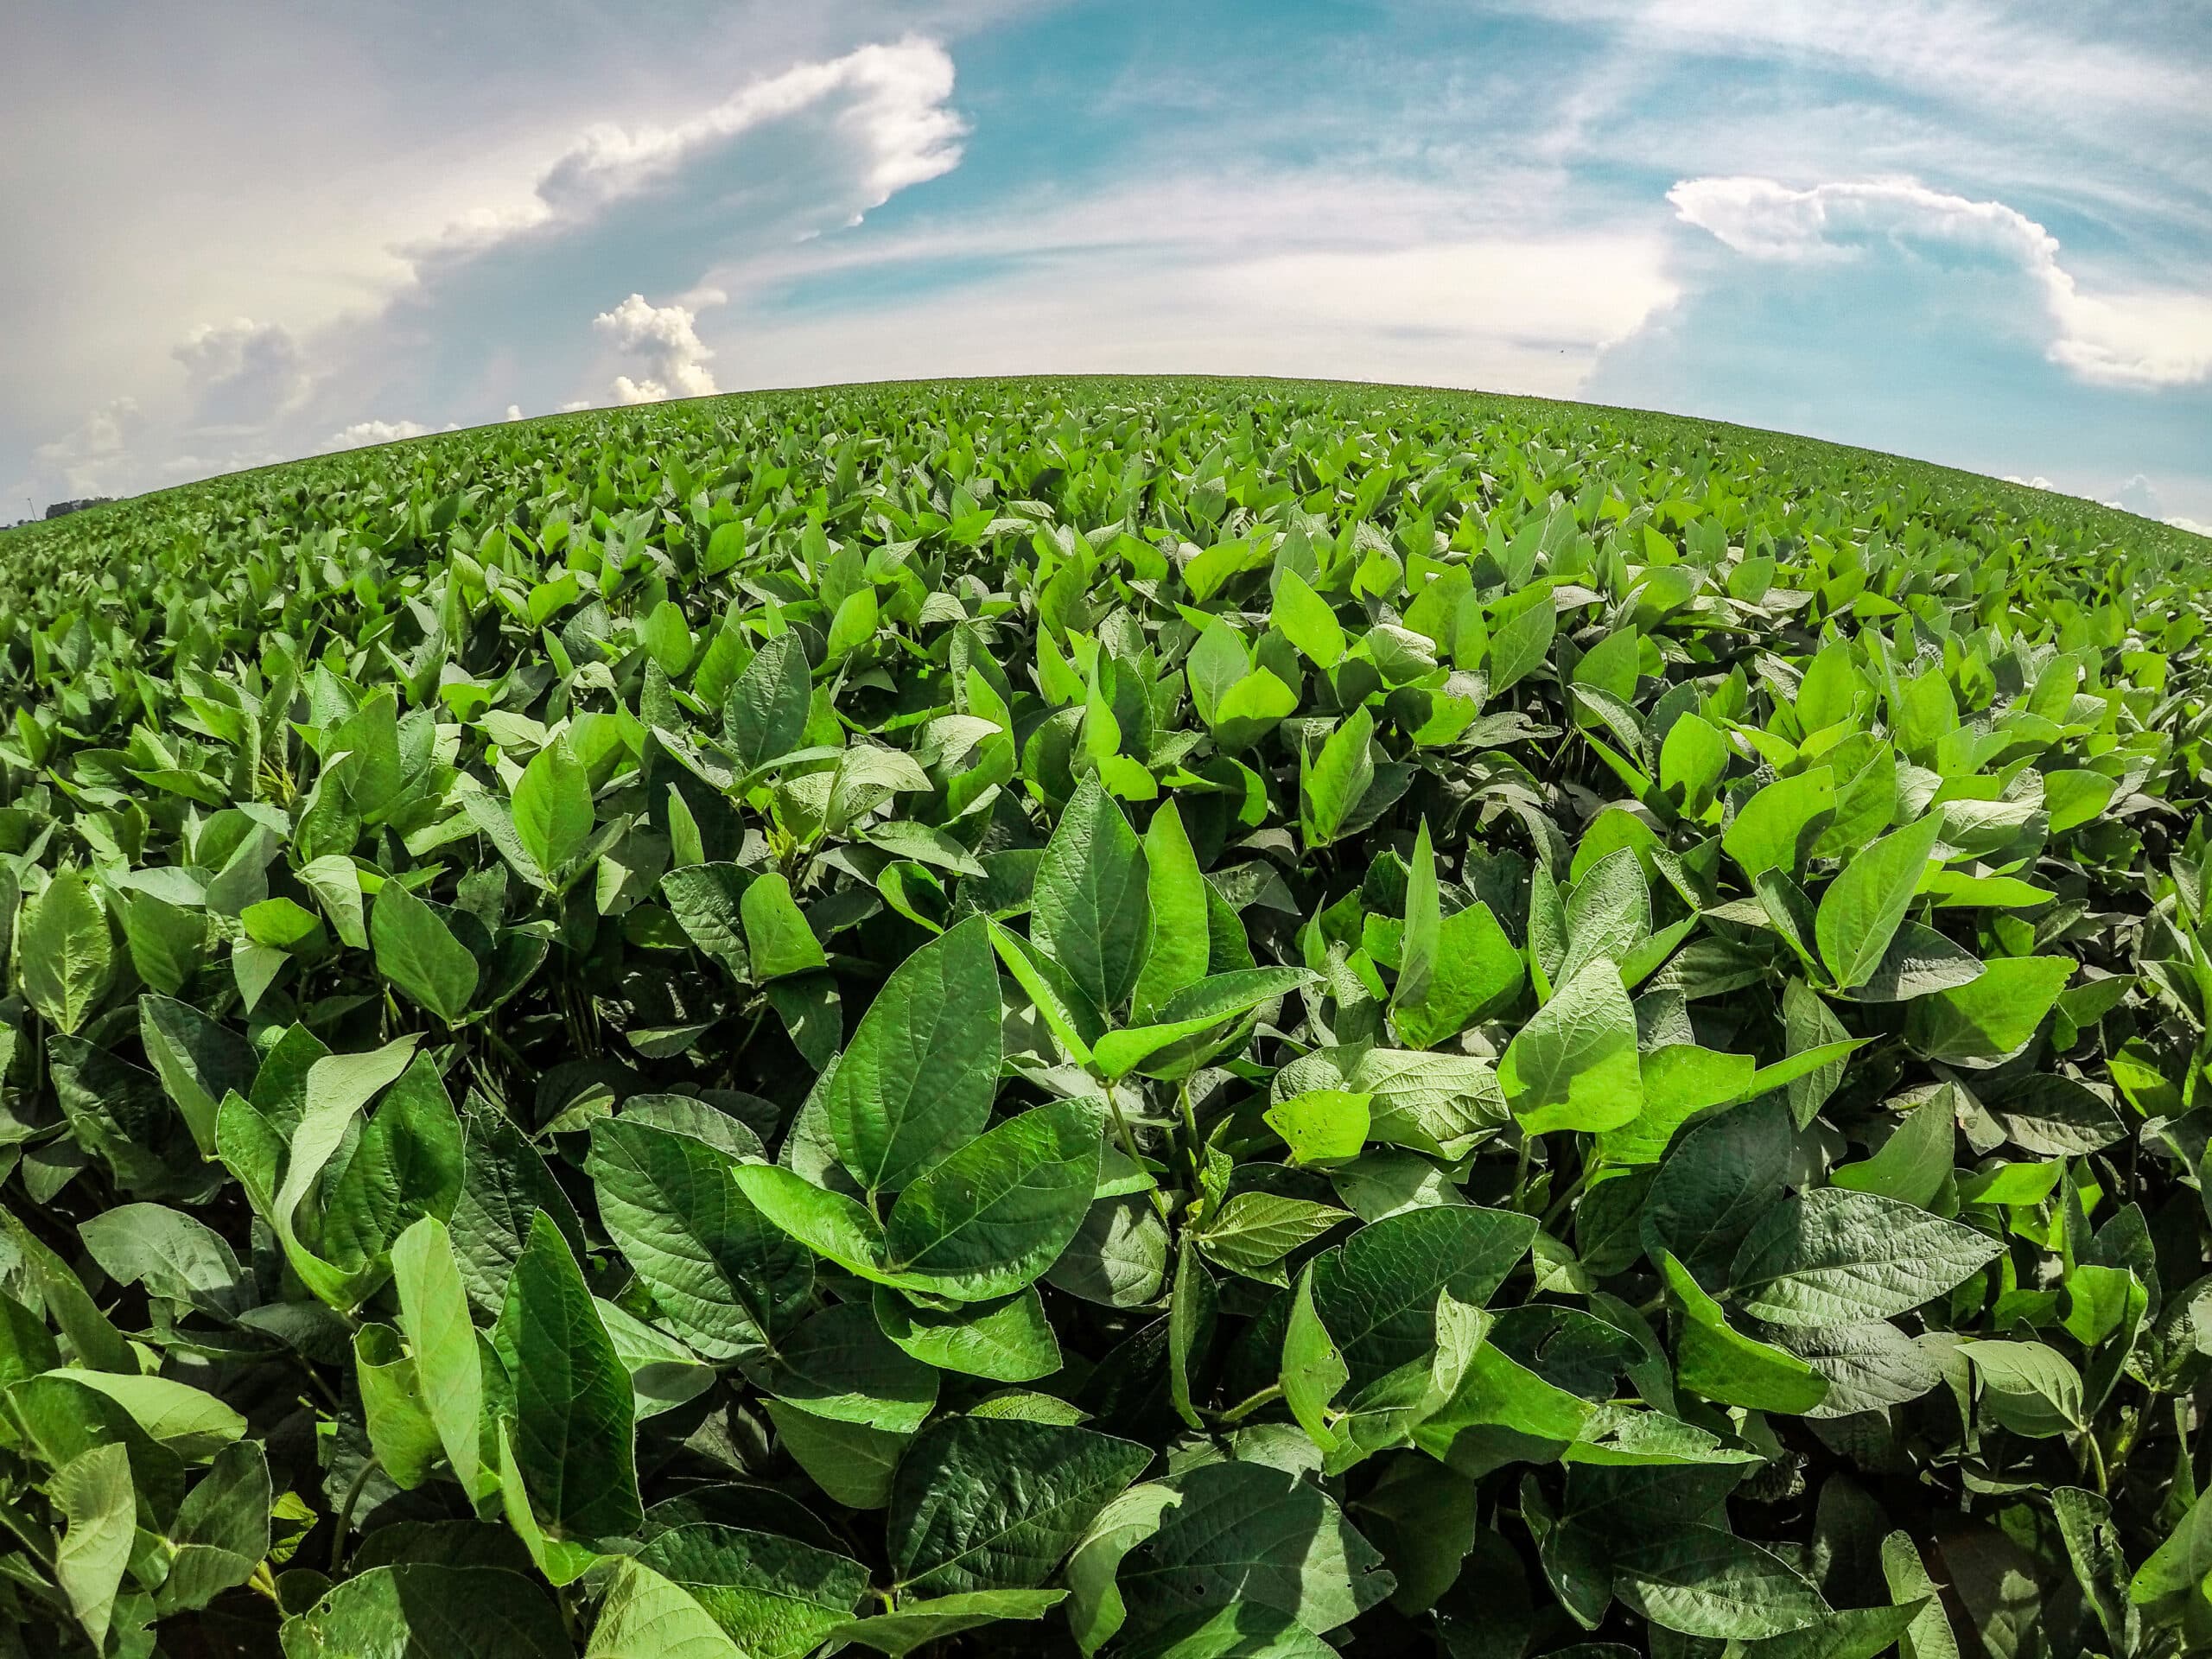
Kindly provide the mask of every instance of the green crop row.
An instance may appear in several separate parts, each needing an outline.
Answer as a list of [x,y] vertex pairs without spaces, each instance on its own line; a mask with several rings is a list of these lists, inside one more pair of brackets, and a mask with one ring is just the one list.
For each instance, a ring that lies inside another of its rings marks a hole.
[[505,426],[216,480],[0,539],[0,1653],[410,1659],[798,1659],[827,1648],[1207,1659],[1637,1655],[1707,1659],[2175,1655],[2212,1643],[2212,1505],[2197,1438],[2212,1347],[2207,782],[2202,543],[2079,502],[1777,435],[1560,404],[1289,383],[1104,380],[904,385],[727,399]]

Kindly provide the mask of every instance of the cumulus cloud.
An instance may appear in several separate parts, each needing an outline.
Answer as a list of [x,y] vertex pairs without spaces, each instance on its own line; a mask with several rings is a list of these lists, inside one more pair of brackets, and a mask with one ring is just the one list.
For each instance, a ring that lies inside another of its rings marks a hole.
[[2212,523],[2201,522],[2182,515],[2172,515],[2165,518],[2164,522],[2170,525],[2199,536],[2212,537]]
[[131,444],[145,423],[138,404],[133,397],[121,397],[91,412],[79,425],[61,437],[36,448],[32,457],[37,476],[71,498],[120,493],[138,471]]
[[300,346],[285,327],[241,316],[223,323],[201,323],[171,350],[171,356],[183,367],[197,424],[207,429],[252,429],[299,406],[312,386]]
[[705,362],[715,352],[702,342],[696,330],[696,313],[679,304],[655,307],[635,291],[615,308],[594,318],[594,330],[608,339],[615,350],[646,371],[642,379],[618,374],[611,387],[617,403],[632,404],[715,393],[719,389]]
[[410,419],[394,421],[371,419],[354,423],[331,435],[327,446],[333,449],[344,449],[391,442],[427,435],[433,429]]
[[518,404],[511,403],[506,406],[504,419],[508,422],[518,422],[525,418],[522,410]]
[[954,69],[950,56],[935,41],[911,37],[895,43],[869,45],[833,60],[800,65],[737,91],[718,105],[671,126],[593,126],[540,179],[534,204],[522,211],[526,218],[582,217],[615,199],[635,194],[677,172],[688,161],[739,136],[826,102],[840,105],[839,124],[859,147],[865,208],[879,206],[899,189],[938,176],[957,165],[967,125],[944,105],[953,88]]
[[2082,379],[2097,384],[2145,388],[2190,385],[2212,379],[2212,293],[2148,289],[2108,294],[2087,294],[2059,260],[2060,243],[2043,226],[2000,201],[1975,201],[1908,180],[1831,182],[1799,189],[1759,176],[1684,179],[1667,193],[1679,216],[1743,256],[1765,262],[1831,263],[1859,259],[1878,243],[1913,256],[1935,251],[1981,257],[2021,272],[2040,298],[2050,333],[2046,355]]

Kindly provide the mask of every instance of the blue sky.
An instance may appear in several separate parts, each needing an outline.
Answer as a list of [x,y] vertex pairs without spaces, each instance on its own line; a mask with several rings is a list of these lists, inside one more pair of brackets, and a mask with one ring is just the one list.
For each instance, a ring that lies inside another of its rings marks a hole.
[[0,286],[0,518],[63,496],[134,491],[346,444],[580,406],[760,386],[919,375],[1101,370],[1252,372],[1469,385],[1653,407],[1808,433],[2027,479],[2196,524],[2212,524],[2212,18],[2197,4],[1556,0],[1552,3],[1015,3],[1015,0],[818,0],[813,4],[400,3],[345,10],[248,1],[188,10],[136,0],[16,0],[0,28],[0,217],[11,242]]

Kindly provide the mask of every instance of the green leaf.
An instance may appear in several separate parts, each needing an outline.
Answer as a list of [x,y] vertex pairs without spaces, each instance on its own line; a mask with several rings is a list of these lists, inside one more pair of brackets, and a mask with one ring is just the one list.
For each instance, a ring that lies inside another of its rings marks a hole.
[[512,1387],[513,1454],[534,1509],[554,1538],[585,1541],[623,1537],[643,1522],[634,1462],[632,1402],[629,1376],[608,1338],[569,1246],[549,1216],[534,1217],[528,1243],[515,1266],[493,1341]]
[[790,1329],[810,1295],[815,1276],[812,1258],[804,1247],[763,1216],[731,1178],[732,1157],[703,1141],[625,1116],[594,1122],[587,1169],[598,1194],[601,1219],[672,1329],[702,1355],[725,1361],[753,1352]]
[[1490,696],[1496,698],[1544,663],[1553,641],[1557,614],[1550,586],[1538,582],[1491,605],[1488,622],[1489,632],[1488,664]]
[[1164,1483],[1152,1482],[1133,1486],[1109,1503],[1099,1513],[1069,1558],[1063,1577],[1070,1590],[1068,1624],[1080,1649],[1086,1656],[1093,1654],[1122,1629],[1128,1612],[1118,1583],[1121,1563],[1131,1550],[1156,1533],[1166,1510],[1180,1502],[1180,1494]]
[[378,893],[371,910],[369,931],[378,973],[448,1026],[457,1025],[467,1012],[480,980],[477,960],[428,906],[396,880],[388,880]]
[[222,1592],[246,1583],[268,1553],[270,1541],[271,1484],[266,1459],[259,1444],[243,1439],[218,1452],[206,1475],[188,1493],[167,1535],[172,1553],[168,1570],[157,1592],[156,1609],[158,1617],[204,1607]]
[[779,873],[772,872],[753,880],[743,888],[740,906],[750,977],[762,982],[825,967],[827,957],[818,939],[792,898],[788,880]]
[[73,1034],[86,1023],[108,989],[113,969],[113,945],[107,918],[88,875],[81,870],[67,869],[56,874],[24,912],[17,932],[16,950],[21,982],[26,999],[42,1019],[62,1034]]
[[912,1434],[819,1415],[785,1401],[771,1398],[763,1402],[786,1451],[834,1502],[855,1509],[880,1509],[888,1502],[892,1472]]
[[1185,1075],[1198,1063],[1197,1054],[1162,1061],[1161,1052],[1230,1021],[1265,1002],[1314,982],[1319,976],[1299,967],[1250,968],[1211,976],[1178,992],[1160,1010],[1157,1023],[1104,1033],[1093,1046],[1093,1059],[1099,1071],[1112,1080],[1135,1071],[1147,1076],[1175,1077]]
[[1209,961],[1208,909],[1205,882],[1174,802],[1164,802],[1155,812],[1143,838],[1149,912],[1149,938],[1131,1001],[1132,1020],[1138,1024],[1151,1022],[1171,998],[1205,978]]
[[1077,791],[1051,836],[1033,888],[1029,941],[1054,963],[1097,1015],[1108,1015],[1128,1001],[1136,984],[1152,930],[1147,858],[1117,805],[1094,780],[1086,779]]
[[1869,1193],[1828,1188],[1800,1193],[1768,1211],[1743,1243],[1732,1274],[1734,1297],[1746,1311],[1770,1324],[1790,1326],[1821,1326],[1891,1318],[1945,1293],[2003,1252],[1999,1242],[1907,1204]]
[[784,633],[764,643],[731,688],[722,710],[724,739],[741,772],[747,772],[798,747],[804,736],[811,702],[811,683],[804,652],[795,634]]
[[1310,1262],[1300,1274],[1285,1331],[1278,1377],[1284,1402],[1300,1427],[1325,1453],[1335,1450],[1341,1440],[1331,1419],[1331,1408],[1351,1380],[1350,1370],[1314,1305],[1313,1292],[1313,1267]]
[[868,1570],[848,1557],[790,1537],[724,1525],[705,1523],[676,1527],[651,1539],[634,1560],[689,1593],[749,1659],[801,1659],[820,1644],[830,1630],[851,1617],[868,1587]]
[[391,1249],[395,1287],[400,1307],[400,1327],[407,1340],[423,1405],[456,1480],[473,1498],[489,1488],[479,1477],[484,1392],[480,1351],[466,1293],[447,1229],[436,1217],[426,1216],[410,1224]]
[[1332,607],[1295,571],[1286,568],[1279,571],[1269,620],[1301,652],[1325,671],[1335,667],[1345,652],[1345,637]]
[[830,1083],[823,1109],[841,1162],[869,1192],[897,1192],[974,1138],[988,1121],[1001,1066],[1000,1002],[988,922],[972,918],[912,953],[893,972],[869,1007]]
[[1745,1336],[1729,1327],[1720,1306],[1713,1300],[1671,1254],[1662,1254],[1661,1264],[1668,1287],[1682,1311],[1676,1367],[1681,1384],[1719,1403],[1800,1415],[1820,1405],[1829,1391],[1829,1383],[1815,1368],[1793,1354]]
[[1050,1267],[1071,1242],[1090,1207],[1097,1177],[1103,1122],[1095,1100],[1077,1097],[1037,1108],[1008,1119],[950,1155],[903,1190],[885,1225],[884,1240],[890,1271],[963,1301],[989,1300],[1023,1289]]
[[1209,1259],[1238,1272],[1278,1284],[1287,1281],[1275,1264],[1290,1253],[1352,1217],[1348,1212],[1332,1205],[1268,1192],[1243,1192],[1230,1196],[1198,1236],[1198,1245]]
[[1363,705],[1340,723],[1317,748],[1301,748],[1299,760],[1301,842],[1310,852],[1334,842],[1366,796],[1375,777],[1370,749],[1374,734],[1373,720]]
[[1141,1620],[1154,1624],[1184,1611],[1244,1603],[1282,1612],[1317,1635],[1338,1629],[1388,1596],[1395,1585],[1377,1552],[1319,1488],[1293,1474],[1253,1462],[1223,1462],[1197,1467],[1175,1480],[1182,1501],[1164,1514],[1158,1534],[1124,1560],[1120,1583]]
[[2070,958],[2060,957],[2002,957],[1987,963],[1982,974],[1970,982],[1916,1000],[1907,1014],[1906,1039],[1923,1055],[1953,1065],[1988,1067],[2021,1052],[2031,1039],[2079,965]]
[[1836,791],[1833,772],[1826,767],[1819,767],[1766,785],[1745,801],[1722,836],[1722,848],[1739,866],[1748,884],[1770,868],[1794,874],[1802,868],[1833,814]]
[[1956,1122],[1954,1090],[1947,1084],[1905,1116],[1877,1153],[1865,1161],[1838,1167],[1830,1173],[1833,1186],[1874,1193],[1926,1209],[1933,1207],[1936,1197],[1952,1172]]
[[1294,1162],[1300,1164],[1332,1163],[1357,1157],[1370,1132],[1371,1096],[1332,1089],[1317,1089],[1275,1103],[1264,1111],[1264,1121],[1288,1144]]
[[557,1609],[543,1592],[520,1573],[486,1566],[410,1562],[375,1567],[334,1587],[307,1611],[285,1622],[281,1634],[285,1659],[532,1659],[571,1651]]
[[1516,1034],[1498,1069],[1498,1080],[1514,1112],[1529,1135],[1563,1128],[1597,1132],[1631,1122],[1643,1109],[1635,1015],[1616,964],[1601,957],[1582,968]]
[[1426,1357],[1435,1344],[1435,1309],[1439,1295],[1446,1292],[1457,1301],[1479,1306],[1488,1300],[1529,1249],[1537,1230],[1537,1218],[1469,1205],[1451,1205],[1413,1211],[1370,1224],[1315,1262],[1313,1304],[1350,1365],[1355,1393],[1402,1365]]
[[2009,1431],[2031,1438],[2050,1438],[2080,1432],[2085,1426],[2082,1381],[2075,1367],[2055,1349],[2035,1342],[1975,1340],[1959,1344],[1981,1386],[1980,1408]]
[[762,1390],[817,1417],[867,1425],[894,1433],[909,1434],[919,1427],[936,1403],[939,1382],[935,1370],[893,1344],[880,1327],[870,1305],[848,1302],[821,1309],[791,1332],[772,1356],[747,1368]]
[[367,1435],[378,1465],[396,1485],[405,1491],[420,1486],[427,1480],[442,1449],[439,1430],[423,1407],[414,1361],[406,1352],[398,1332],[384,1324],[368,1323],[355,1331],[353,1344],[356,1377]]
[[912,1357],[937,1368],[1004,1382],[1024,1382],[1052,1376],[1062,1367],[1061,1350],[1038,1292],[1033,1286],[1001,1300],[969,1303],[947,1311],[916,1306],[883,1287],[874,1292],[874,1316],[886,1335]]
[[619,1560],[585,1652],[585,1659],[746,1659],[742,1651],[695,1597],[635,1558]]
[[1838,988],[1847,990],[1866,982],[1879,966],[1917,888],[1942,828],[1941,815],[1934,813],[1884,836],[1850,858],[1821,899],[1815,931],[1820,955]]
[[907,1601],[892,1611],[843,1623],[830,1631],[830,1640],[866,1646],[899,1659],[919,1646],[967,1630],[1005,1620],[1035,1620],[1066,1599],[1065,1590],[996,1590]]
[[1951,1632],[1948,1617],[1910,1535],[1898,1530],[1885,1537],[1879,1552],[1884,1575],[1893,1599],[1916,1604],[1919,1609],[1897,1643],[1900,1659],[1959,1659],[1960,1649]]
[[1719,1527],[1695,1523],[1670,1526],[1656,1534],[1617,1542],[1612,1554],[1616,1594],[1656,1625],[1694,1637],[1752,1639],[1776,1636],[1812,1625],[1830,1611],[1813,1585],[1776,1554]]
[[127,1452],[122,1445],[108,1444],[85,1451],[56,1471],[51,1494],[66,1527],[54,1552],[54,1573],[75,1618],[97,1651],[104,1648],[134,1538],[137,1501]]
[[902,1592],[943,1594],[1034,1587],[1048,1578],[1109,1501],[1120,1493],[1149,1462],[1153,1453],[1143,1446],[1082,1427],[1007,1419],[960,1415],[938,1421],[915,1438],[893,1478],[888,1526],[890,1560]]
[[565,733],[533,756],[513,790],[512,813],[516,833],[539,869],[556,877],[578,856],[590,839],[594,823],[592,795],[588,776]]

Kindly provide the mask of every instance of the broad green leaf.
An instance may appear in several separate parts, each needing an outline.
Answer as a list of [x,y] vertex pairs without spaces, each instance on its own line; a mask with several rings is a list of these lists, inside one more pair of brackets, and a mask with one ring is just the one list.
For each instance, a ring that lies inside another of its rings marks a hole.
[[108,989],[113,969],[113,946],[107,918],[89,877],[82,870],[68,869],[55,874],[22,914],[16,946],[19,976],[25,997],[43,1020],[61,1033],[73,1034],[85,1024]]
[[1143,1024],[1157,1020],[1159,1009],[1179,993],[1203,980],[1208,968],[1209,937],[1205,881],[1174,803],[1169,800],[1158,808],[1143,837],[1149,912],[1149,937],[1131,1001],[1132,1023]]
[[270,1550],[271,1485],[266,1457],[257,1442],[244,1439],[219,1452],[204,1477],[188,1493],[166,1535],[171,1552],[168,1572],[156,1592],[156,1611],[159,1616],[205,1607],[219,1593],[245,1583]]
[[1286,569],[1279,573],[1269,620],[1305,655],[1324,671],[1334,668],[1345,653],[1345,636],[1329,603],[1322,598],[1294,571]]
[[524,769],[512,795],[512,810],[516,833],[539,869],[556,877],[578,856],[590,839],[594,823],[592,795],[587,775],[565,734],[538,751]]
[[1061,1349],[1038,1293],[1033,1286],[1000,1301],[970,1302],[947,1312],[913,1305],[887,1288],[878,1287],[874,1300],[875,1316],[885,1334],[912,1357],[937,1368],[1005,1382],[1025,1382],[1051,1376],[1062,1367]]
[[1199,1466],[1174,1480],[1182,1501],[1165,1513],[1156,1535],[1126,1557],[1119,1580],[1136,1619],[1148,1625],[1193,1609],[1211,1610],[1241,1602],[1281,1611],[1317,1634],[1334,1630],[1386,1597],[1395,1586],[1376,1551],[1318,1486],[1282,1471],[1250,1462],[1223,1462]]
[[1907,1014],[1907,1039],[1920,1053],[1948,1064],[1979,1067],[1998,1064],[2027,1046],[2079,964],[2065,957],[2003,957],[1986,963],[1983,973],[1968,983],[1916,1000]]
[[964,1631],[1007,1620],[1030,1621],[1040,1618],[1067,1597],[1065,1590],[995,1590],[907,1600],[890,1611],[841,1624],[829,1633],[831,1640],[872,1649],[899,1659],[921,1646]]
[[1834,1186],[1874,1193],[1926,1209],[1931,1207],[1946,1179],[1952,1173],[1956,1122],[1953,1091],[1948,1084],[1908,1114],[1878,1152],[1866,1160],[1837,1167],[1829,1177]]
[[849,1509],[881,1510],[889,1501],[893,1472],[912,1437],[910,1433],[818,1415],[790,1402],[771,1397],[761,1402],[785,1451],[831,1500]]
[[1324,848],[1336,841],[1366,796],[1376,777],[1370,749],[1375,732],[1372,718],[1363,705],[1352,712],[1319,747],[1300,749],[1299,779],[1301,842],[1310,850]]
[[585,1659],[744,1659],[743,1652],[690,1591],[633,1557],[619,1561],[585,1651]]
[[1355,1393],[1401,1365],[1425,1357],[1434,1346],[1434,1312],[1439,1295],[1447,1291],[1456,1301],[1479,1306],[1488,1300],[1529,1249],[1537,1230],[1537,1218],[1469,1205],[1454,1205],[1414,1211],[1370,1224],[1314,1263],[1313,1304],[1350,1366]]
[[1721,1308],[1669,1253],[1660,1260],[1667,1287],[1681,1310],[1676,1368],[1681,1384],[1719,1403],[1800,1415],[1820,1405],[1828,1392],[1828,1382],[1808,1363],[1794,1355],[1732,1330]]
[[1865,982],[1880,964],[1916,890],[1942,827],[1940,815],[1930,815],[1884,836],[1849,859],[1820,899],[1815,933],[1820,956],[1837,987],[1847,990]]
[[1246,969],[1208,976],[1179,992],[1160,1008],[1156,1023],[1105,1033],[1092,1047],[1096,1069],[1110,1080],[1136,1071],[1148,1076],[1178,1077],[1195,1068],[1198,1056],[1187,1057],[1187,1062],[1159,1058],[1162,1052],[1247,1013],[1255,1007],[1313,982],[1317,976],[1305,969],[1278,967]]
[[868,1587],[868,1570],[849,1557],[773,1533],[717,1524],[693,1524],[659,1533],[637,1554],[636,1561],[690,1593],[743,1653],[755,1659],[804,1659],[835,1626],[851,1618]]
[[1525,1133],[1533,1134],[1563,1128],[1600,1132],[1633,1121],[1643,1109],[1634,1012],[1615,963],[1602,957],[1588,963],[1560,988],[1516,1035],[1499,1065],[1498,1080]]
[[1357,1157],[1370,1131],[1371,1096],[1333,1089],[1314,1089],[1274,1103],[1263,1114],[1266,1122],[1288,1144],[1294,1163],[1323,1165]]
[[742,891],[740,907],[750,977],[760,982],[817,969],[826,965],[826,955],[810,926],[793,899],[789,883],[781,874],[772,872],[748,883]]
[[1999,1242],[1910,1205],[1870,1193],[1829,1188],[1803,1192],[1770,1209],[1743,1243],[1732,1273],[1732,1295],[1746,1311],[1772,1325],[1820,1327],[1889,1318],[1916,1307],[1950,1289],[2002,1252]]
[[1077,791],[1050,838],[1033,887],[1029,938],[1060,970],[1096,1014],[1108,1015],[1128,1001],[1141,970],[1152,927],[1147,856],[1116,804],[1092,780],[1086,780]]
[[1103,1125],[1095,1100],[1077,1097],[1039,1107],[1009,1118],[942,1160],[902,1192],[884,1227],[884,1243],[889,1271],[962,1301],[986,1300],[1012,1294],[1035,1281],[1067,1247],[1089,1210],[1096,1185]]
[[1980,1408],[2010,1432],[2033,1438],[2050,1438],[2078,1432],[2085,1426],[2082,1377],[2074,1365],[2056,1350],[2038,1342],[1974,1340],[1958,1345],[1971,1363],[1980,1389]]
[[986,922],[976,918],[957,926],[908,957],[884,983],[838,1063],[825,1100],[826,1119],[843,1166],[870,1192],[897,1192],[976,1136],[987,1122],[1001,1068],[999,983]]
[[732,686],[722,710],[724,738],[741,772],[748,772],[798,747],[804,733],[812,694],[805,654],[796,636],[785,633],[765,642]]
[[480,1493],[480,1460],[484,1393],[480,1351],[465,1290],[447,1229],[436,1217],[425,1216],[410,1224],[391,1249],[394,1285],[400,1308],[400,1328],[407,1339],[421,1400],[455,1478],[472,1498]]
[[915,1437],[893,1479],[888,1522],[890,1562],[901,1590],[931,1595],[1034,1587],[1048,1578],[1108,1503],[1130,1484],[1152,1459],[1148,1448],[1084,1427],[1005,1419],[957,1415],[942,1420]]
[[378,972],[448,1027],[458,1024],[468,1009],[480,981],[477,960],[430,908],[396,880],[389,880],[378,892],[371,908],[369,929]]
[[763,1216],[733,1180],[729,1154],[698,1139],[625,1116],[594,1122],[587,1168],[598,1194],[601,1219],[671,1327],[702,1356],[727,1361],[756,1351],[788,1330],[810,1297],[815,1277],[812,1258],[800,1243]]
[[1616,1592],[1626,1604],[1660,1627],[1696,1637],[1751,1639],[1777,1636],[1812,1625],[1829,1611],[1815,1586],[1774,1553],[1714,1525],[1688,1524],[1669,1527],[1654,1535],[1620,1541],[1612,1553]]
[[1764,785],[1744,804],[1722,836],[1722,847],[1741,868],[1746,883],[1753,881],[1766,870],[1777,868],[1792,874],[1802,869],[1832,814],[1836,794],[1834,775],[1827,767],[1817,767]]
[[937,1371],[893,1343],[880,1328],[872,1307],[865,1303],[844,1303],[822,1308],[789,1333],[770,1357],[748,1365],[748,1371],[763,1391],[816,1417],[867,1425],[895,1433],[910,1433],[919,1427],[936,1403],[938,1388]]
[[632,1401],[628,1375],[609,1339],[569,1246],[550,1218],[541,1212],[532,1222],[529,1242],[514,1268],[493,1340],[512,1389],[513,1453],[533,1507],[553,1538],[582,1541],[622,1537],[642,1522],[634,1459]]
[[52,1497],[65,1526],[54,1552],[54,1573],[74,1616],[96,1650],[105,1648],[118,1591],[132,1550],[137,1503],[128,1455],[122,1445],[109,1444],[86,1450],[55,1472]]

